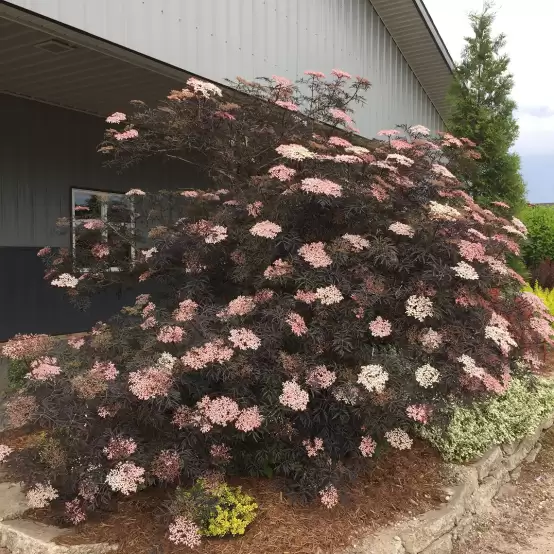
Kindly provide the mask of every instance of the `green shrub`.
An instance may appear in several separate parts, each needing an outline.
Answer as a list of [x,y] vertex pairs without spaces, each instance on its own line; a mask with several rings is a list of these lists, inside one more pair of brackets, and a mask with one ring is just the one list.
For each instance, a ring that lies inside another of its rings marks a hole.
[[446,461],[461,462],[472,460],[479,457],[492,445],[513,442],[534,431],[541,420],[554,410],[554,384],[543,380],[538,381],[535,387],[525,380],[515,379],[504,395],[482,402],[478,402],[471,406],[458,406],[453,409],[450,422],[446,429],[433,425],[422,428],[421,435],[435,446]]
[[8,381],[10,389],[15,391],[21,389],[25,385],[26,381],[25,376],[29,371],[28,363],[24,360],[16,359],[10,359],[8,366]]
[[210,486],[201,478],[190,490],[178,489],[174,504],[174,511],[191,519],[198,525],[202,536],[222,537],[228,535],[243,535],[247,527],[256,517],[258,506],[252,497],[242,492],[241,487],[232,487],[224,483],[214,486]]
[[554,207],[548,206],[531,206],[524,209],[520,216],[527,227],[528,231],[528,239],[523,247],[523,257],[529,267],[533,268],[538,266],[543,260],[550,259],[554,259]]

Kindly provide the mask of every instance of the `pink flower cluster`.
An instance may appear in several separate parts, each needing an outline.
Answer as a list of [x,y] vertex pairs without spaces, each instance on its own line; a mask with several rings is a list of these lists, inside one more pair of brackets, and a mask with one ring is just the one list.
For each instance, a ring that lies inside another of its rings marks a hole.
[[245,328],[241,328],[237,329],[230,329],[229,339],[235,348],[242,350],[257,350],[261,345],[261,340],[251,331]]
[[51,343],[51,339],[49,336],[42,334],[18,334],[3,344],[2,351],[2,355],[13,360],[33,359],[45,353],[50,347]]
[[3,463],[7,458],[13,451],[14,450],[10,447],[6,445],[2,444],[0,444],[0,463]]
[[195,94],[202,96],[207,99],[214,96],[222,97],[222,90],[214,84],[210,82],[203,81],[193,77],[192,77],[187,80],[187,86],[192,89]]
[[175,544],[179,545],[183,545],[189,548],[193,549],[201,544],[201,535],[199,527],[191,520],[183,516],[177,516],[173,522],[169,527],[169,534],[168,539]]
[[74,288],[79,284],[79,280],[70,274],[64,273],[59,276],[58,278],[51,281],[51,285],[56,286],[62,288]]
[[138,466],[132,462],[119,462],[116,467],[110,470],[107,475],[105,482],[114,492],[120,492],[125,495],[129,495],[132,493],[137,492],[139,485],[144,483],[145,479],[144,476],[145,472],[144,468]]
[[166,397],[173,383],[173,379],[171,374],[168,370],[149,368],[129,373],[129,391],[141,400],[147,400],[158,397]]
[[290,101],[277,100],[276,102],[275,100],[275,104],[281,107],[290,111],[296,112],[299,111],[299,106]]
[[136,129],[129,129],[122,132],[118,132],[113,135],[116,140],[119,141],[123,141],[131,139],[138,137],[139,133]]
[[293,268],[291,263],[278,258],[276,261],[264,271],[264,277],[270,280],[288,275],[291,273]]
[[303,302],[307,304],[311,304],[315,302],[317,299],[316,293],[308,291],[298,290],[300,291],[297,291],[294,297],[297,300]]
[[77,498],[73,500],[65,503],[65,515],[66,519],[74,525],[78,525],[86,520],[86,513],[82,505],[82,501]]
[[306,244],[299,248],[298,253],[301,257],[313,267],[316,268],[326,267],[332,264],[332,260],[325,251],[323,242],[315,242]]
[[289,144],[287,145],[281,145],[276,148],[277,153],[286,158],[297,161],[301,161],[305,159],[313,158],[315,154],[303,146],[296,144]]
[[119,460],[127,458],[135,452],[137,448],[137,444],[132,438],[116,437],[111,437],[108,444],[103,450],[104,453],[109,460]]
[[336,373],[327,369],[325,365],[316,366],[316,367],[308,372],[306,379],[306,383],[310,386],[314,388],[318,388],[325,389],[329,388],[336,380]]
[[432,301],[428,298],[424,296],[413,295],[408,298],[405,305],[406,307],[406,314],[422,322],[426,317],[432,317],[434,313]]
[[427,350],[433,351],[439,348],[442,343],[442,338],[440,334],[429,327],[426,331],[423,331],[420,337],[420,341],[423,347]]
[[143,190],[135,188],[131,189],[125,193],[125,196],[145,196],[146,194]]
[[248,215],[252,216],[253,217],[258,217],[261,213],[263,207],[263,203],[260,201],[256,201],[254,202],[249,204],[248,203],[246,207]]
[[111,381],[115,380],[119,372],[116,368],[113,362],[108,361],[106,362],[102,362],[96,361],[93,365],[91,370],[91,374],[103,380],[107,381]]
[[206,396],[197,404],[197,406],[202,415],[206,417],[211,423],[225,427],[229,423],[235,421],[239,415],[240,411],[238,404],[229,397],[223,396],[213,399]]
[[334,146],[347,148],[348,147],[352,147],[352,144],[347,140],[340,137],[335,136],[331,136],[328,140],[328,144]]
[[36,360],[31,363],[31,371],[26,376],[26,378],[41,381],[49,380],[61,373],[61,369],[58,364],[57,359],[52,357],[43,357]]
[[369,248],[370,244],[368,240],[358,235],[346,234],[341,237],[349,243],[352,248],[357,251],[361,251],[365,249]]
[[308,457],[317,457],[318,453],[324,451],[324,443],[322,438],[316,437],[313,441],[308,439],[304,439],[302,443],[306,450]]
[[306,192],[334,197],[338,197],[342,196],[342,187],[338,184],[326,179],[314,178],[306,178],[302,180],[301,189]]
[[255,236],[272,239],[276,238],[278,234],[283,230],[279,225],[267,220],[255,224],[250,230],[250,233]]
[[486,253],[485,249],[482,244],[468,241],[464,240],[460,240],[458,244],[459,251],[461,256],[467,260],[471,262],[477,261],[482,262],[485,260]]
[[89,230],[100,230],[104,228],[105,224],[102,220],[98,219],[91,219],[86,221],[83,225],[83,227]]
[[164,343],[178,343],[182,341],[184,334],[183,329],[178,326],[170,326],[168,325],[161,328],[157,336],[157,340]]
[[307,333],[308,329],[304,320],[302,316],[295,312],[290,312],[286,319],[287,324],[289,325],[293,334],[299,337]]
[[67,344],[71,347],[77,350],[78,350],[84,345],[86,341],[83,337],[71,337],[67,340]]
[[258,291],[257,291],[254,296],[254,302],[259,304],[267,302],[273,298],[274,294],[273,290],[267,289],[262,289]]
[[151,470],[153,475],[162,481],[171,482],[176,480],[179,476],[181,467],[179,455],[174,451],[164,450],[153,460]]
[[217,317],[222,318],[227,318],[235,316],[243,316],[249,313],[255,309],[256,305],[255,299],[250,296],[240,296],[235,299],[229,302],[228,306],[223,310],[217,313]]
[[107,117],[106,120],[107,123],[116,124],[120,123],[126,120],[126,114],[121,112],[114,112],[114,113]]
[[43,247],[37,252],[37,256],[39,257],[43,257],[46,256],[51,253],[52,249],[49,247]]
[[271,177],[277,179],[282,182],[286,182],[291,180],[294,176],[296,174],[296,170],[287,167],[283,165],[278,165],[270,168],[268,172]]
[[181,322],[191,321],[194,317],[196,313],[196,309],[198,308],[198,304],[191,299],[187,299],[179,303],[179,307],[173,312],[173,317],[176,321]]
[[326,508],[331,509],[336,506],[339,502],[339,496],[338,491],[333,485],[329,485],[323,489],[319,491],[320,497],[321,502]]
[[283,393],[278,397],[281,404],[296,411],[302,411],[306,410],[309,399],[308,393],[302,389],[296,381],[287,381],[283,383]]
[[388,229],[394,233],[398,235],[407,236],[411,238],[415,235],[415,230],[410,226],[406,224],[400,222],[396,222],[391,224]]
[[400,450],[404,450],[412,448],[413,441],[406,432],[401,429],[397,428],[392,430],[385,433],[385,438],[393,448]]
[[215,459],[221,461],[225,463],[230,461],[232,459],[231,448],[223,443],[218,444],[211,445],[210,452],[211,456]]
[[406,409],[406,415],[415,421],[423,424],[427,424],[432,413],[432,407],[427,404],[415,404],[409,405]]
[[244,432],[248,432],[258,428],[262,425],[264,419],[259,410],[258,406],[254,406],[241,410],[235,422],[235,427],[240,431]]
[[372,457],[376,450],[377,444],[370,436],[364,436],[361,440],[359,447],[359,449],[363,457]]
[[392,326],[390,322],[384,319],[380,316],[379,316],[369,324],[369,328],[372,335],[375,337],[383,338],[389,336],[392,332]]
[[185,366],[195,370],[203,369],[208,365],[212,363],[216,363],[220,364],[226,362],[233,356],[234,352],[232,348],[225,346],[224,342],[220,338],[198,347],[194,347],[181,358],[181,361]]

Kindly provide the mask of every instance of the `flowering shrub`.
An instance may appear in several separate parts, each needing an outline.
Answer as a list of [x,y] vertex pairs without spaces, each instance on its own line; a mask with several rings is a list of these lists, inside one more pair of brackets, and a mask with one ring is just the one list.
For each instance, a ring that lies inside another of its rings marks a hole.
[[[329,80],[312,71],[298,84],[279,77],[252,82],[241,80],[228,99],[217,86],[194,79],[153,110],[138,101],[132,114],[114,114],[101,151],[122,167],[152,155],[166,156],[186,169],[195,164],[212,180],[213,188],[147,194],[135,188],[127,193],[127,208],[135,224],[108,223],[119,244],[98,256],[98,225],[80,225],[78,232],[86,274],[76,273],[72,259],[51,250],[42,253],[52,286],[65,287],[72,299],[79,299],[115,282],[148,288],[110,323],[100,323],[80,342],[62,340],[28,359],[25,389],[11,400],[6,410],[13,426],[32,422],[47,429],[66,454],[63,468],[49,468],[33,450],[11,453],[5,464],[31,487],[53,487],[72,521],[118,494],[128,495],[146,486],[219,473],[282,476],[289,492],[303,499],[318,499],[329,509],[340,501],[340,485],[373,457],[377,446],[400,450],[411,448],[414,427],[431,423],[450,400],[462,402],[505,392],[512,377],[528,371],[518,360],[536,359],[535,348],[545,341],[552,342],[551,316],[536,295],[520,292],[520,277],[506,265],[506,255],[515,252],[526,227],[478,206],[455,177],[458,162],[470,163],[472,149],[465,140],[446,141],[422,127],[384,131],[385,140],[376,145],[356,137],[352,109],[370,83],[337,70]],[[200,530],[190,515],[180,514],[169,531],[175,543],[196,544]],[[17,358],[19,350],[13,340],[4,347],[4,355]]]
[[454,462],[463,462],[473,460],[481,456],[493,445],[514,442],[535,431],[539,423],[554,411],[554,387],[549,381],[540,381],[533,386],[522,379],[513,379],[508,389],[503,395],[469,406],[453,406],[449,423],[446,429],[435,425],[421,426],[421,435],[438,448],[445,459]]

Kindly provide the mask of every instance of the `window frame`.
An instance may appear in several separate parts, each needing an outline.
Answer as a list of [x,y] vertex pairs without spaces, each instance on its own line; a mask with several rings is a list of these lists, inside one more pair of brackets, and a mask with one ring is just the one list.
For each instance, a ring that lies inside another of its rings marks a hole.
[[[108,201],[110,196],[122,198],[130,203],[131,221],[128,223],[123,223],[126,227],[134,230],[136,226],[135,207],[134,197],[127,197],[124,192],[109,190],[81,188],[82,187],[71,187],[70,200],[71,244],[71,251],[73,262],[73,268],[75,273],[87,273],[91,268],[78,267],[76,261],[76,251],[77,247],[76,242],[76,228],[88,220],[79,218],[75,213],[76,199],[76,193],[83,193],[98,196],[106,196]],[[102,202],[100,209],[101,211],[99,219],[105,223],[105,228],[101,230],[102,242],[107,244],[108,240],[109,223],[108,216],[108,202]],[[134,263],[136,259],[136,250],[135,245],[130,244],[131,263]],[[111,266],[105,270],[113,273],[121,271],[121,267],[117,266]]]

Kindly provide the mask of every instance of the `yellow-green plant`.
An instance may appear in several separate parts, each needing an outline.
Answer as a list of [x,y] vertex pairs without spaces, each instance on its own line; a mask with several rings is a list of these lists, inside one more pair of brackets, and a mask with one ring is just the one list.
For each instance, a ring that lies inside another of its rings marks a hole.
[[541,287],[537,282],[533,288],[528,284],[525,286],[524,291],[533,293],[541,299],[548,308],[550,314],[554,316],[554,289],[549,289]]
[[210,487],[204,480],[200,479],[193,487],[187,490],[181,488],[177,490],[173,509],[180,514],[186,515],[196,522],[200,529],[200,533],[205,536],[222,537],[228,535],[240,535],[244,534],[248,525],[253,522],[257,515],[258,506],[253,497],[243,492],[241,487],[232,487],[225,483]]

